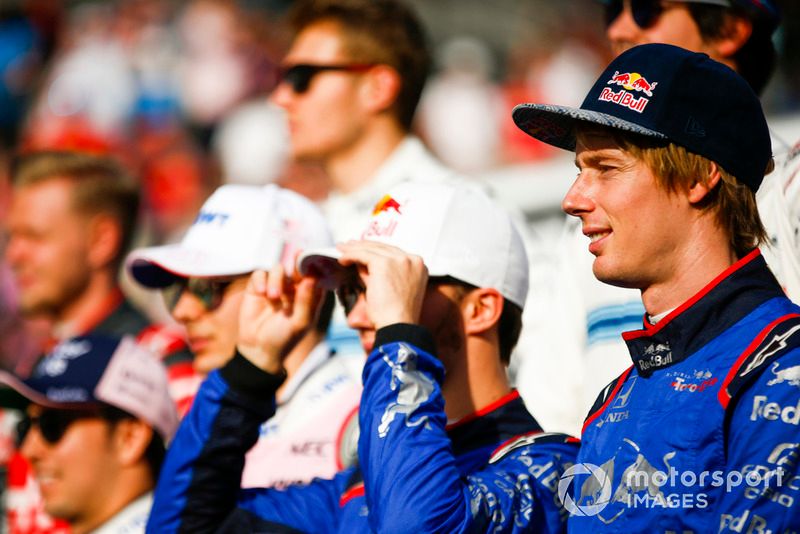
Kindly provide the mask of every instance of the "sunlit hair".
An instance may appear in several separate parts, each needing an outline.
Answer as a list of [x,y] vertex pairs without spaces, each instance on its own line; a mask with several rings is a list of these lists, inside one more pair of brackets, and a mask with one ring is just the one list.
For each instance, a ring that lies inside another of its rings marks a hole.
[[[721,178],[718,183],[697,207],[704,211],[714,212],[719,227],[724,230],[737,257],[741,258],[754,248],[767,241],[767,234],[758,212],[755,193],[720,166],[706,158],[690,152],[681,146],[614,129],[591,126],[578,131],[577,136],[579,140],[584,139],[586,135],[594,135],[598,133],[609,135],[620,148],[646,164],[653,173],[657,183],[661,188],[671,193],[690,189],[698,180],[706,184],[714,164],[719,170]],[[774,162],[771,158],[764,174],[770,174],[774,168]]]
[[393,0],[310,0],[297,3],[290,17],[293,28],[297,33],[317,22],[330,21],[341,26],[344,46],[351,62],[388,65],[398,72],[402,85],[393,107],[394,114],[404,128],[409,129],[427,77],[430,69],[431,59],[424,30],[416,15],[404,3]]
[[121,237],[121,245],[115,256],[115,267],[119,266],[133,239],[140,201],[139,186],[115,161],[108,158],[68,151],[42,151],[24,155],[14,162],[12,169],[12,177],[15,188],[20,188],[58,179],[65,179],[73,184],[71,206],[75,211],[89,216],[104,214],[113,218],[120,227]]

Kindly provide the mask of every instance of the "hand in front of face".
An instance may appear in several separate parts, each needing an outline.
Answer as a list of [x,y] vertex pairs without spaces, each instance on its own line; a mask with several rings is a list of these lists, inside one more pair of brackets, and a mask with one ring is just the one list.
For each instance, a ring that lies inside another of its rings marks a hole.
[[292,279],[287,278],[283,267],[279,265],[268,273],[264,271],[256,271],[251,275],[241,305],[239,317],[239,334],[237,346],[238,351],[258,367],[270,373],[277,374],[281,371],[284,359],[302,337],[313,327],[322,292],[314,278],[307,277]]
[[363,278],[365,284],[366,312],[376,329],[396,323],[418,323],[428,280],[428,271],[421,257],[408,254],[398,248],[378,242],[362,240],[337,245],[343,256],[339,260],[342,265],[357,265],[360,272],[365,271]]

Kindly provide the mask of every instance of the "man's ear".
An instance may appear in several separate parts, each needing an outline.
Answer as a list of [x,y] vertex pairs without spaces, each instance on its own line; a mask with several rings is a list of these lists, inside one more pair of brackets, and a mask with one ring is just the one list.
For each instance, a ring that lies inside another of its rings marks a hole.
[[480,334],[488,331],[498,323],[503,311],[504,299],[497,289],[487,288],[479,288],[471,291],[465,296],[462,307],[462,314],[466,334]]
[[122,231],[118,222],[112,216],[105,214],[99,214],[94,216],[90,219],[88,228],[89,236],[88,261],[91,266],[95,268],[101,268],[113,262],[122,244]]
[[366,82],[363,88],[363,97],[367,107],[374,112],[381,112],[391,108],[394,104],[397,98],[402,85],[402,81],[400,75],[393,67],[383,64],[372,67],[366,75]]
[[141,420],[137,419],[124,419],[116,422],[113,435],[114,445],[119,462],[123,465],[128,466],[134,465],[143,459],[154,433],[153,429],[148,424]]
[[706,180],[698,180],[688,189],[688,199],[691,204],[698,204],[717,186],[721,178],[720,170],[716,163],[712,162]]
[[723,30],[718,38],[713,39],[709,44],[716,52],[719,57],[726,59],[732,59],[744,45],[748,40],[752,34],[753,28],[752,21],[744,17],[733,15],[726,15]]

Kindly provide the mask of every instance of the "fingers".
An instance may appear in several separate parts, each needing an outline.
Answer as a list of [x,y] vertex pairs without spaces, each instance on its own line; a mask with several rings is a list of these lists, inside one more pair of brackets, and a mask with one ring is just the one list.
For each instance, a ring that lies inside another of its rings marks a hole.
[[248,292],[257,295],[265,296],[267,291],[267,272],[260,270],[256,270],[250,276],[246,290]]
[[346,265],[361,264],[367,266],[376,261],[410,256],[407,253],[396,247],[382,243],[364,240],[357,241],[352,240],[347,242],[338,244],[337,247],[342,253],[342,257],[338,260],[341,264]]
[[322,290],[315,278],[309,277],[304,277],[295,285],[295,295],[291,314],[294,320],[298,324],[306,325],[311,323],[316,317],[318,306],[322,296]]
[[271,300],[280,300],[285,294],[286,283],[285,278],[285,271],[282,265],[278,264],[274,268],[270,270],[267,279],[267,290],[266,295]]

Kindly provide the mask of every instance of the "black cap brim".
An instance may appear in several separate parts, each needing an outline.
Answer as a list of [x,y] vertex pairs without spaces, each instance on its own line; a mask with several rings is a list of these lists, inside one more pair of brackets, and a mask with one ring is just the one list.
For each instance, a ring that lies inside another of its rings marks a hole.
[[562,106],[543,104],[520,104],[513,109],[512,116],[515,123],[520,129],[532,137],[551,145],[570,151],[574,151],[576,146],[576,126],[580,123],[589,123],[659,139],[668,139],[665,135],[637,124],[600,112]]

